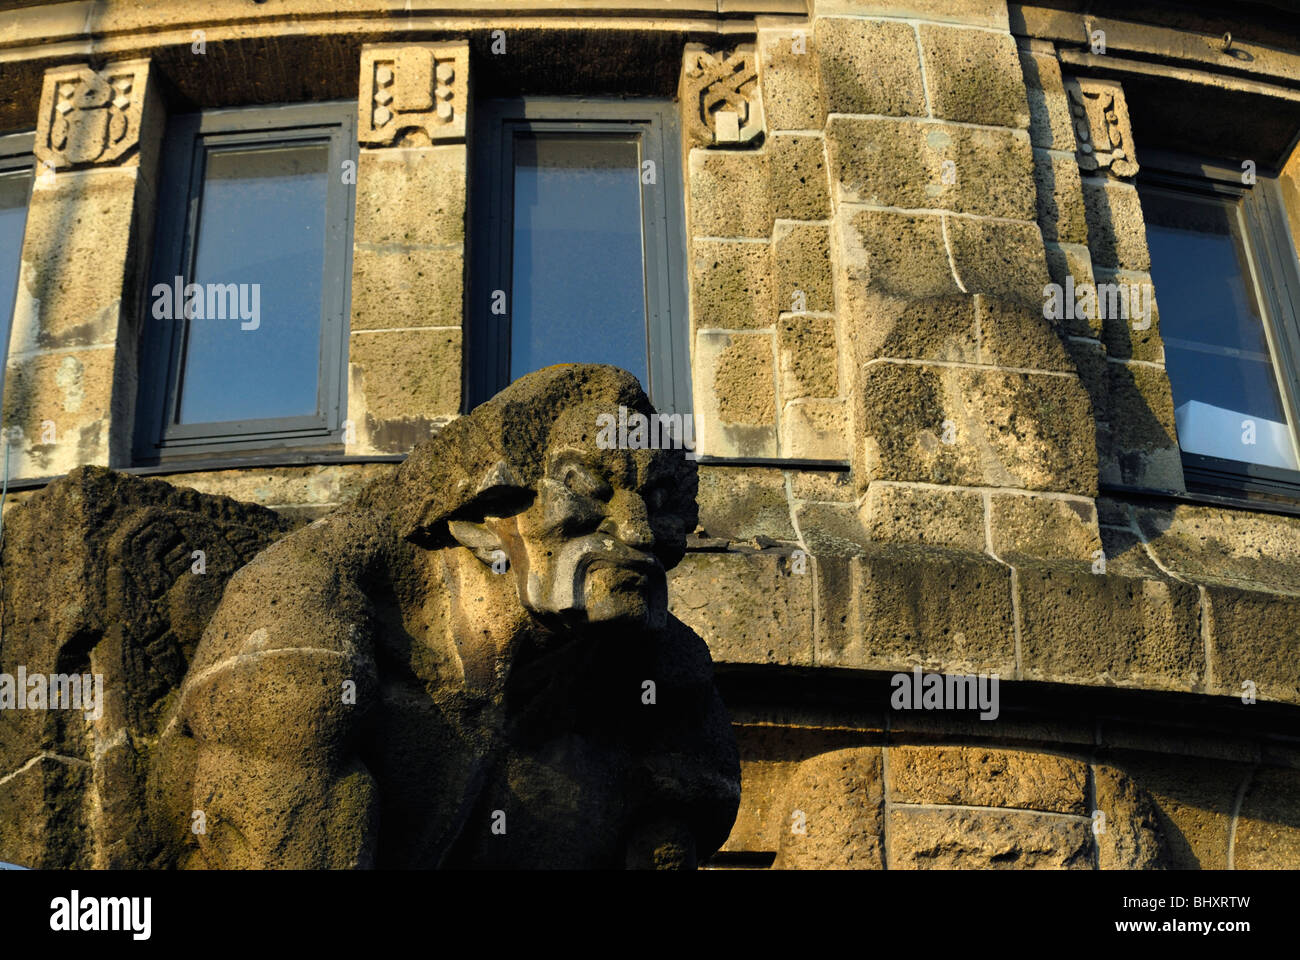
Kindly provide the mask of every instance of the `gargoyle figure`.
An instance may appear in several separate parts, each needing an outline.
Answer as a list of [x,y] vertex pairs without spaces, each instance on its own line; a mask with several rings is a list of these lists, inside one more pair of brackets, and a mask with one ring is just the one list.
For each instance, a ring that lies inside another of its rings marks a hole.
[[392,476],[369,486],[353,503],[271,545],[232,577],[195,653],[155,753],[150,785],[152,820],[179,866],[224,868],[473,867],[579,868],[692,867],[724,841],[739,806],[739,766],[728,718],[712,682],[712,664],[703,640],[667,612],[666,571],[679,562],[696,519],[696,469],[682,450],[600,450],[597,417],[619,409],[654,413],[634,377],[613,367],[567,364],[524,377],[417,449]]

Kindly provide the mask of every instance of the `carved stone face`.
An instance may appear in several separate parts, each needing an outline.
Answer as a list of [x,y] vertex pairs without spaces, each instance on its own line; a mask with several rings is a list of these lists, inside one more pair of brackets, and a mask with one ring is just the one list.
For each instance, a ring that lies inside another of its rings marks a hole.
[[681,454],[675,451],[598,449],[594,444],[595,414],[590,406],[579,417],[564,417],[554,432],[531,506],[512,517],[486,520],[507,555],[522,605],[543,620],[559,620],[569,627],[599,624],[651,630],[663,629],[667,618],[666,569],[676,564],[683,553],[686,522],[677,502],[683,486]]

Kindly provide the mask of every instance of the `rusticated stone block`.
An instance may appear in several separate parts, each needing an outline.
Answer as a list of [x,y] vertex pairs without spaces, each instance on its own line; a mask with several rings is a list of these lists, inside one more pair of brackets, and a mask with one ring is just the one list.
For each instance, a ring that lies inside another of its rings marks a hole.
[[1154,489],[1180,491],[1184,489],[1181,455],[1177,440],[1171,387],[1164,368],[1145,364],[1107,361],[1108,420],[1111,434],[1111,449],[1122,483]]
[[773,214],[768,182],[769,177],[767,153],[758,151],[727,151],[695,149],[690,152],[689,167],[690,222],[693,235],[699,237],[738,237],[769,238],[772,231]]
[[884,865],[884,814],[881,751],[879,747],[861,747],[829,752],[803,762],[792,772],[783,792],[778,855],[773,865],[775,869],[882,869]]
[[848,424],[848,402],[844,399],[807,398],[786,403],[781,411],[781,455],[792,458],[819,460],[847,460],[851,441]]
[[371,450],[387,453],[403,452],[432,434],[438,421],[458,413],[461,395],[461,330],[444,328],[425,331],[386,331],[354,333],[350,338],[349,351],[350,386],[348,396],[348,417],[355,425],[357,445],[348,452]]
[[993,553],[1003,560],[1012,561],[1024,558],[1093,560],[1095,553],[1101,549],[1095,507],[1091,500],[1083,499],[995,493],[990,495],[990,511],[989,522]]
[[856,285],[877,293],[916,298],[948,296],[962,292],[954,279],[945,243],[942,218],[937,215],[918,215],[861,209],[846,204],[842,209],[840,242],[843,266],[850,291]]
[[1088,235],[1081,181],[1077,163],[1073,156],[1035,148],[1033,152],[1034,174],[1037,193],[1037,218],[1045,240],[1067,243],[1087,243]]
[[813,557],[823,558],[835,555],[858,555],[867,548],[868,539],[855,509],[849,504],[839,504],[812,502],[795,505],[794,510],[798,526],[804,542]]
[[834,317],[795,314],[782,317],[778,325],[782,398],[789,400],[816,397],[832,397],[839,393]]
[[[6,367],[3,422],[10,433],[10,477],[47,477],[65,473],[82,464],[106,465],[109,458],[110,410],[114,369],[114,349],[100,348],[11,356]],[[13,431],[22,431],[15,443]]]
[[1162,564],[1181,576],[1196,582],[1263,592],[1300,594],[1300,518],[1273,514],[1259,514],[1199,505],[1179,505],[1168,508],[1135,505],[1133,512],[1140,529]]
[[819,130],[824,124],[825,112],[820,83],[818,55],[811,28],[760,31],[758,37],[759,73],[768,125],[771,130]]
[[914,809],[895,807],[889,812],[887,857],[890,869],[1093,869],[1093,850],[1089,820],[1042,813],[949,809]]
[[396,245],[462,245],[465,234],[467,149],[464,144],[444,144],[432,147],[360,151],[357,170],[355,242],[359,244]]
[[931,366],[878,361],[867,365],[860,377],[860,426],[865,438],[862,450],[863,486],[875,479],[980,486],[999,486],[1095,495],[1097,471],[1089,401],[1077,377],[961,367]]
[[698,239],[693,242],[692,275],[696,327],[714,329],[753,329],[770,327],[775,325],[779,308],[776,300],[771,247],[765,243]]
[[1004,807],[1085,816],[1091,815],[1087,805],[1088,766],[1080,760],[1058,755],[978,746],[889,746],[888,799],[894,803]]
[[1042,309],[1044,287],[1048,281],[1043,242],[1037,225],[963,217],[945,217],[954,269],[966,292],[1017,300],[1027,306]]
[[1105,870],[1144,870],[1159,869],[1164,866],[1164,845],[1159,817],[1152,797],[1123,771],[1107,764],[1097,764],[1093,769],[1097,808],[1105,817],[1104,830],[1100,830],[1100,820],[1095,821],[1098,825],[1094,830],[1099,868]]
[[773,245],[776,273],[776,303],[781,312],[830,312],[835,310],[833,282],[830,260],[830,236],[828,227],[814,224],[781,223],[775,227]]
[[949,120],[1025,129],[1029,126],[1030,115],[1026,99],[1025,84],[1014,39],[1008,34],[921,23],[919,32],[929,95],[934,115]]
[[1194,586],[1167,579],[1135,579],[1111,572],[1093,573],[1093,562],[1017,561],[1022,662],[1025,678],[1064,683],[1119,684],[1171,690],[1199,690],[1204,681],[1203,647],[1200,635],[1198,593]]
[[353,331],[416,327],[461,327],[464,299],[464,259],[461,247],[411,246],[387,247],[357,244],[353,254],[351,325]]
[[1094,266],[1116,268],[1144,272],[1150,270],[1150,259],[1146,241],[1145,224],[1136,187],[1109,178],[1083,177],[1082,183],[1090,249]]
[[837,593],[833,604],[820,604],[821,614],[832,621],[842,609],[843,630],[820,629],[816,645],[817,665],[903,671],[917,665],[950,673],[997,673],[1010,676],[1015,666],[1010,570],[985,555],[939,548],[896,544],[881,544],[869,546],[838,575],[833,564],[818,563],[818,576]]
[[692,552],[670,573],[670,611],[704,638],[716,663],[774,663],[805,667],[812,664],[812,575],[794,573],[789,556],[775,553],[756,554]]
[[792,525],[784,475],[780,471],[729,467],[701,467],[699,473],[698,504],[701,535],[735,541],[747,541],[759,536],[780,540],[793,541],[798,540]]
[[863,15],[906,18],[965,24],[1007,30],[1008,22],[1006,4],[1000,0],[969,0],[959,4],[946,0],[852,0],[816,0],[816,14],[820,17],[835,15]]
[[880,358],[978,363],[980,358],[976,324],[975,300],[965,294],[912,298],[882,295],[851,284],[847,292],[845,320],[848,331],[847,339],[858,363]]
[[[819,471],[802,470],[789,472],[792,497],[796,500],[807,500],[825,502],[853,502],[855,498],[848,471]],[[815,401],[823,404],[829,401]]]
[[1165,358],[1158,311],[1151,274],[1098,267],[1095,271],[1099,321],[1102,326],[1102,336],[1109,356],[1123,360],[1132,359],[1163,363]]
[[1300,596],[1244,590],[1218,585],[1205,588],[1206,626],[1208,633],[1209,671],[1213,681],[1213,692],[1238,697],[1251,688],[1258,699],[1300,704],[1300,658],[1296,657],[1295,641],[1300,632]]
[[777,456],[773,338],[769,333],[738,333],[702,332],[697,334],[694,365],[697,449],[701,454],[716,456]]
[[1243,798],[1236,826],[1233,854],[1234,869],[1293,870],[1300,859],[1300,770],[1261,769],[1255,774]]
[[828,123],[827,139],[832,175],[841,188],[844,201],[899,208],[946,210],[977,215],[1032,220],[1036,211],[1032,151],[1026,134],[906,119],[834,117]]
[[869,537],[876,541],[948,547],[979,554],[985,549],[984,505],[982,494],[972,491],[946,490],[940,487],[916,487],[876,481],[869,486],[862,510],[863,523]]
[[1073,152],[1076,146],[1068,99],[1065,91],[1059,62],[1055,56],[1021,51],[1019,55],[1024,77],[1030,118],[1029,128],[1031,140],[1036,147]]
[[920,58],[915,34],[911,26],[905,23],[865,20],[845,20],[820,17],[816,20],[815,36],[826,108],[829,113],[874,114],[890,116],[925,116],[926,108]]
[[1074,373],[1076,368],[1051,322],[1043,317],[1043,312],[1016,302],[1005,301],[983,295],[976,295],[975,301],[980,339],[980,362],[1006,367],[1023,368]]
[[818,220],[828,219],[830,215],[827,166],[824,137],[801,134],[774,134],[769,141],[769,167],[773,177],[770,186],[774,215],[777,219]]
[[[1093,285],[1095,281],[1091,259],[1088,249],[1084,244],[1066,244],[1047,242],[1044,246],[1051,282],[1059,286],[1063,316],[1054,322],[1065,335],[1098,339],[1101,335],[1102,323],[1096,311],[1065,310],[1066,290],[1075,291],[1074,302],[1077,306],[1079,288],[1083,285]],[[1045,312],[1049,295],[1049,291],[1044,291],[1043,302]]]

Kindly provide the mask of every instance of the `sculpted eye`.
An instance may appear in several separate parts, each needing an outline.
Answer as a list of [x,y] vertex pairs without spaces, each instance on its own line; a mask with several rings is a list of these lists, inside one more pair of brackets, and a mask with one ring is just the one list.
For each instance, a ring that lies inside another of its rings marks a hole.
[[578,464],[569,464],[563,468],[562,479],[566,487],[575,493],[583,496],[597,499],[606,500],[612,496],[613,492],[609,484],[592,471]]

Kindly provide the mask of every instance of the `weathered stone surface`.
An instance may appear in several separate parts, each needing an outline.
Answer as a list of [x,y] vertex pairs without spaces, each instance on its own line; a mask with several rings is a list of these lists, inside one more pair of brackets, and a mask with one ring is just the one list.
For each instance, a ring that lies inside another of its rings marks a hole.
[[897,806],[889,812],[887,860],[891,869],[1093,869],[1093,852],[1089,823],[1085,819],[1039,813],[952,809],[913,809]]
[[974,299],[965,295],[910,298],[877,294],[854,284],[849,287],[845,315],[849,343],[859,363],[878,358],[917,360],[938,360],[978,364],[980,356]]
[[[80,866],[104,868],[161,865],[158,841],[142,817],[146,773],[167,711],[230,576],[264,547],[288,532],[292,525],[267,509],[85,466],[49,486],[6,516],[3,552],[4,637],[0,673],[101,675],[102,690],[83,710],[6,710],[0,733],[0,859],[32,867]],[[41,753],[52,755],[12,781],[6,778]],[[45,825],[34,834],[29,824]]]
[[787,400],[815,397],[833,397],[839,393],[835,324],[834,317],[793,314],[781,317],[778,327],[778,346],[780,354],[781,396]]
[[945,217],[954,270],[966,292],[1017,300],[1025,306],[1041,310],[1043,306],[1043,289],[1048,280],[1042,237],[1036,224],[961,217]]
[[1054,56],[1022,51],[1019,55],[1025,82],[1030,119],[1029,130],[1034,147],[1073,152],[1076,145],[1067,97],[1063,83],[1059,61]]
[[752,44],[742,44],[732,48],[712,50],[701,44],[689,43],[685,46],[678,96],[681,106],[684,135],[688,146],[741,146],[751,144],[763,135],[766,128],[764,106],[759,77],[758,53]]
[[824,123],[825,107],[822,99],[817,50],[811,29],[760,31],[758,40],[759,72],[767,121],[771,131],[820,129]]
[[[1076,290],[1082,285],[1095,283],[1091,258],[1088,248],[1082,244],[1048,242],[1044,244],[1051,282],[1060,287],[1063,308],[1065,303],[1064,294],[1068,286]],[[1068,311],[1063,310],[1064,315],[1057,323],[1063,333],[1073,336],[1099,338],[1102,330],[1102,320],[1095,311],[1090,314],[1076,310]],[[1043,300],[1045,310],[1049,294],[1045,290]]]
[[951,490],[935,487],[910,486],[877,481],[870,484],[862,511],[865,525],[871,540],[949,547],[980,554],[985,548],[984,498],[978,492]]
[[1300,595],[1282,595],[1272,592],[1248,591],[1230,587],[1207,586],[1204,594],[1206,630],[1208,634],[1209,668],[1214,692],[1239,697],[1250,688],[1259,699],[1300,704],[1300,664],[1295,655],[1295,643],[1300,616]]
[[431,436],[438,421],[459,411],[461,392],[461,330],[441,328],[430,330],[388,330],[355,333],[350,337],[349,352],[350,381],[347,418],[355,424],[357,443],[350,446],[350,452],[406,453],[416,443]]
[[1150,260],[1146,242],[1145,224],[1136,188],[1130,184],[1120,182],[1109,178],[1085,177],[1082,181],[1090,249],[1095,266],[1115,268],[1144,272],[1150,270]]
[[671,580],[672,613],[704,638],[715,661],[729,663],[775,663],[800,666],[811,665],[812,605],[812,575],[795,573],[787,554],[692,553],[688,554]]
[[1036,148],[1033,152],[1034,174],[1037,191],[1037,218],[1045,239],[1065,243],[1087,243],[1088,235],[1081,183],[1077,162],[1073,156]]
[[1097,471],[1088,398],[1076,377],[956,367],[928,366],[881,361],[869,365],[860,376],[860,421],[864,435],[861,485],[877,479],[948,484],[999,486],[1095,495]]
[[693,242],[692,276],[696,325],[701,328],[718,329],[753,329],[770,327],[775,324],[778,310],[788,308],[789,299],[778,301],[775,296],[777,283],[774,277],[771,248],[769,244],[727,240],[697,240]]
[[1255,774],[1242,800],[1236,826],[1232,865],[1236,869],[1262,869],[1283,870],[1292,869],[1300,859],[1300,772],[1293,770],[1262,769]]
[[699,530],[701,536],[737,541],[748,541],[760,536],[776,540],[793,541],[797,539],[792,525],[785,478],[780,471],[729,467],[708,467],[700,469],[699,490]]
[[1095,270],[1096,277],[1099,319],[1102,326],[1102,338],[1106,345],[1109,356],[1122,360],[1132,359],[1161,363],[1165,360],[1160,330],[1160,320],[1150,273],[1119,271],[1101,267]]
[[775,389],[771,334],[702,332],[697,335],[693,368],[695,379],[694,392],[698,452],[712,456],[776,456],[777,434],[775,423]]
[[773,238],[773,249],[776,272],[776,302],[781,312],[829,312],[835,310],[829,228],[821,225],[790,223],[783,223],[776,226]]
[[912,26],[904,23],[864,20],[845,20],[821,17],[816,20],[815,36],[826,108],[831,113],[877,114],[891,116],[924,116],[926,109],[920,58]]
[[467,147],[462,144],[445,144],[433,147],[368,150],[360,151],[357,169],[355,242],[382,245],[463,245],[465,234]]
[[1093,829],[1096,839],[1099,869],[1132,870],[1162,869],[1164,860],[1163,841],[1158,814],[1150,795],[1121,770],[1106,764],[1096,764],[1093,769],[1097,808],[1105,815],[1104,832],[1098,819]]
[[1044,318],[1043,311],[978,294],[975,298],[980,347],[980,362],[997,366],[1074,373],[1076,368],[1051,322]]
[[789,472],[791,494],[795,500],[806,500],[828,502],[852,502],[854,498],[853,488],[847,471],[827,472],[801,470]]
[[918,215],[861,209],[847,204],[842,207],[840,241],[844,267],[851,296],[854,286],[869,287],[874,293],[913,298],[942,297],[962,292],[953,277],[944,237],[943,218],[936,215]]
[[800,134],[774,134],[769,141],[769,166],[772,176],[770,187],[774,215],[777,219],[822,220],[829,218],[830,209],[825,141],[823,137]]
[[1030,114],[1026,100],[1025,83],[1014,39],[1007,34],[922,23],[919,28],[921,48],[924,58],[927,87],[934,115],[951,120],[1024,129],[1029,126]]
[[845,201],[905,209],[931,209],[1032,221],[1036,210],[1032,153],[1027,135],[1022,133],[908,119],[832,117],[826,131],[831,170]]
[[888,800],[895,803],[1003,807],[1086,816],[1090,814],[1086,802],[1088,771],[1085,762],[1068,757],[1016,750],[953,746],[889,746]]
[[826,557],[832,555],[855,555],[862,552],[869,541],[856,511],[850,504],[839,504],[812,502],[799,504],[795,508],[795,517],[804,543],[813,557]]
[[1006,30],[1008,26],[1006,5],[1000,0],[972,0],[958,4],[945,0],[893,0],[884,3],[878,0],[816,0],[816,12],[819,17],[834,15],[863,15],[908,18],[974,25]]
[[952,673],[1013,673],[1015,663],[1010,570],[985,555],[933,547],[879,543],[848,562],[843,582],[829,581],[821,563],[818,568],[819,579],[832,586],[827,602],[818,604],[821,615],[829,619],[846,618],[842,632],[819,631],[816,650],[817,665],[905,671],[915,665]]
[[360,59],[358,140],[362,143],[374,145],[409,144],[417,147],[431,142],[465,140],[469,104],[469,43],[463,40],[446,43],[417,43],[369,44],[363,46]]
[[990,497],[989,527],[993,554],[1010,562],[1025,558],[1094,560],[1096,552],[1102,550],[1095,509],[1091,500],[994,493]]
[[771,237],[773,216],[769,182],[768,159],[765,152],[694,149],[689,154],[689,216],[693,235],[699,237]]
[[791,458],[818,460],[847,461],[850,441],[848,400],[809,398],[786,402],[781,412],[781,455]]
[[1138,504],[1131,509],[1139,528],[1162,564],[1176,573],[1196,582],[1258,591],[1300,595],[1300,518],[1273,514],[1258,514],[1209,506],[1182,504],[1165,508]]
[[461,327],[464,301],[464,257],[461,247],[404,246],[388,247],[357,244],[353,254],[351,313],[351,330],[379,330],[400,327]]
[[784,822],[774,869],[881,869],[884,865],[884,812],[881,755],[879,747],[862,747],[829,752],[803,762],[789,775],[779,808]]
[[1111,437],[1111,455],[1115,459],[1122,482],[1133,486],[1178,491],[1185,489],[1180,451],[1177,442],[1172,393],[1167,374],[1162,366],[1107,360],[1108,421]]
[[10,477],[47,477],[62,474],[85,464],[106,464],[109,459],[110,420],[115,351],[109,347],[10,356],[4,382],[4,420],[11,444]]

